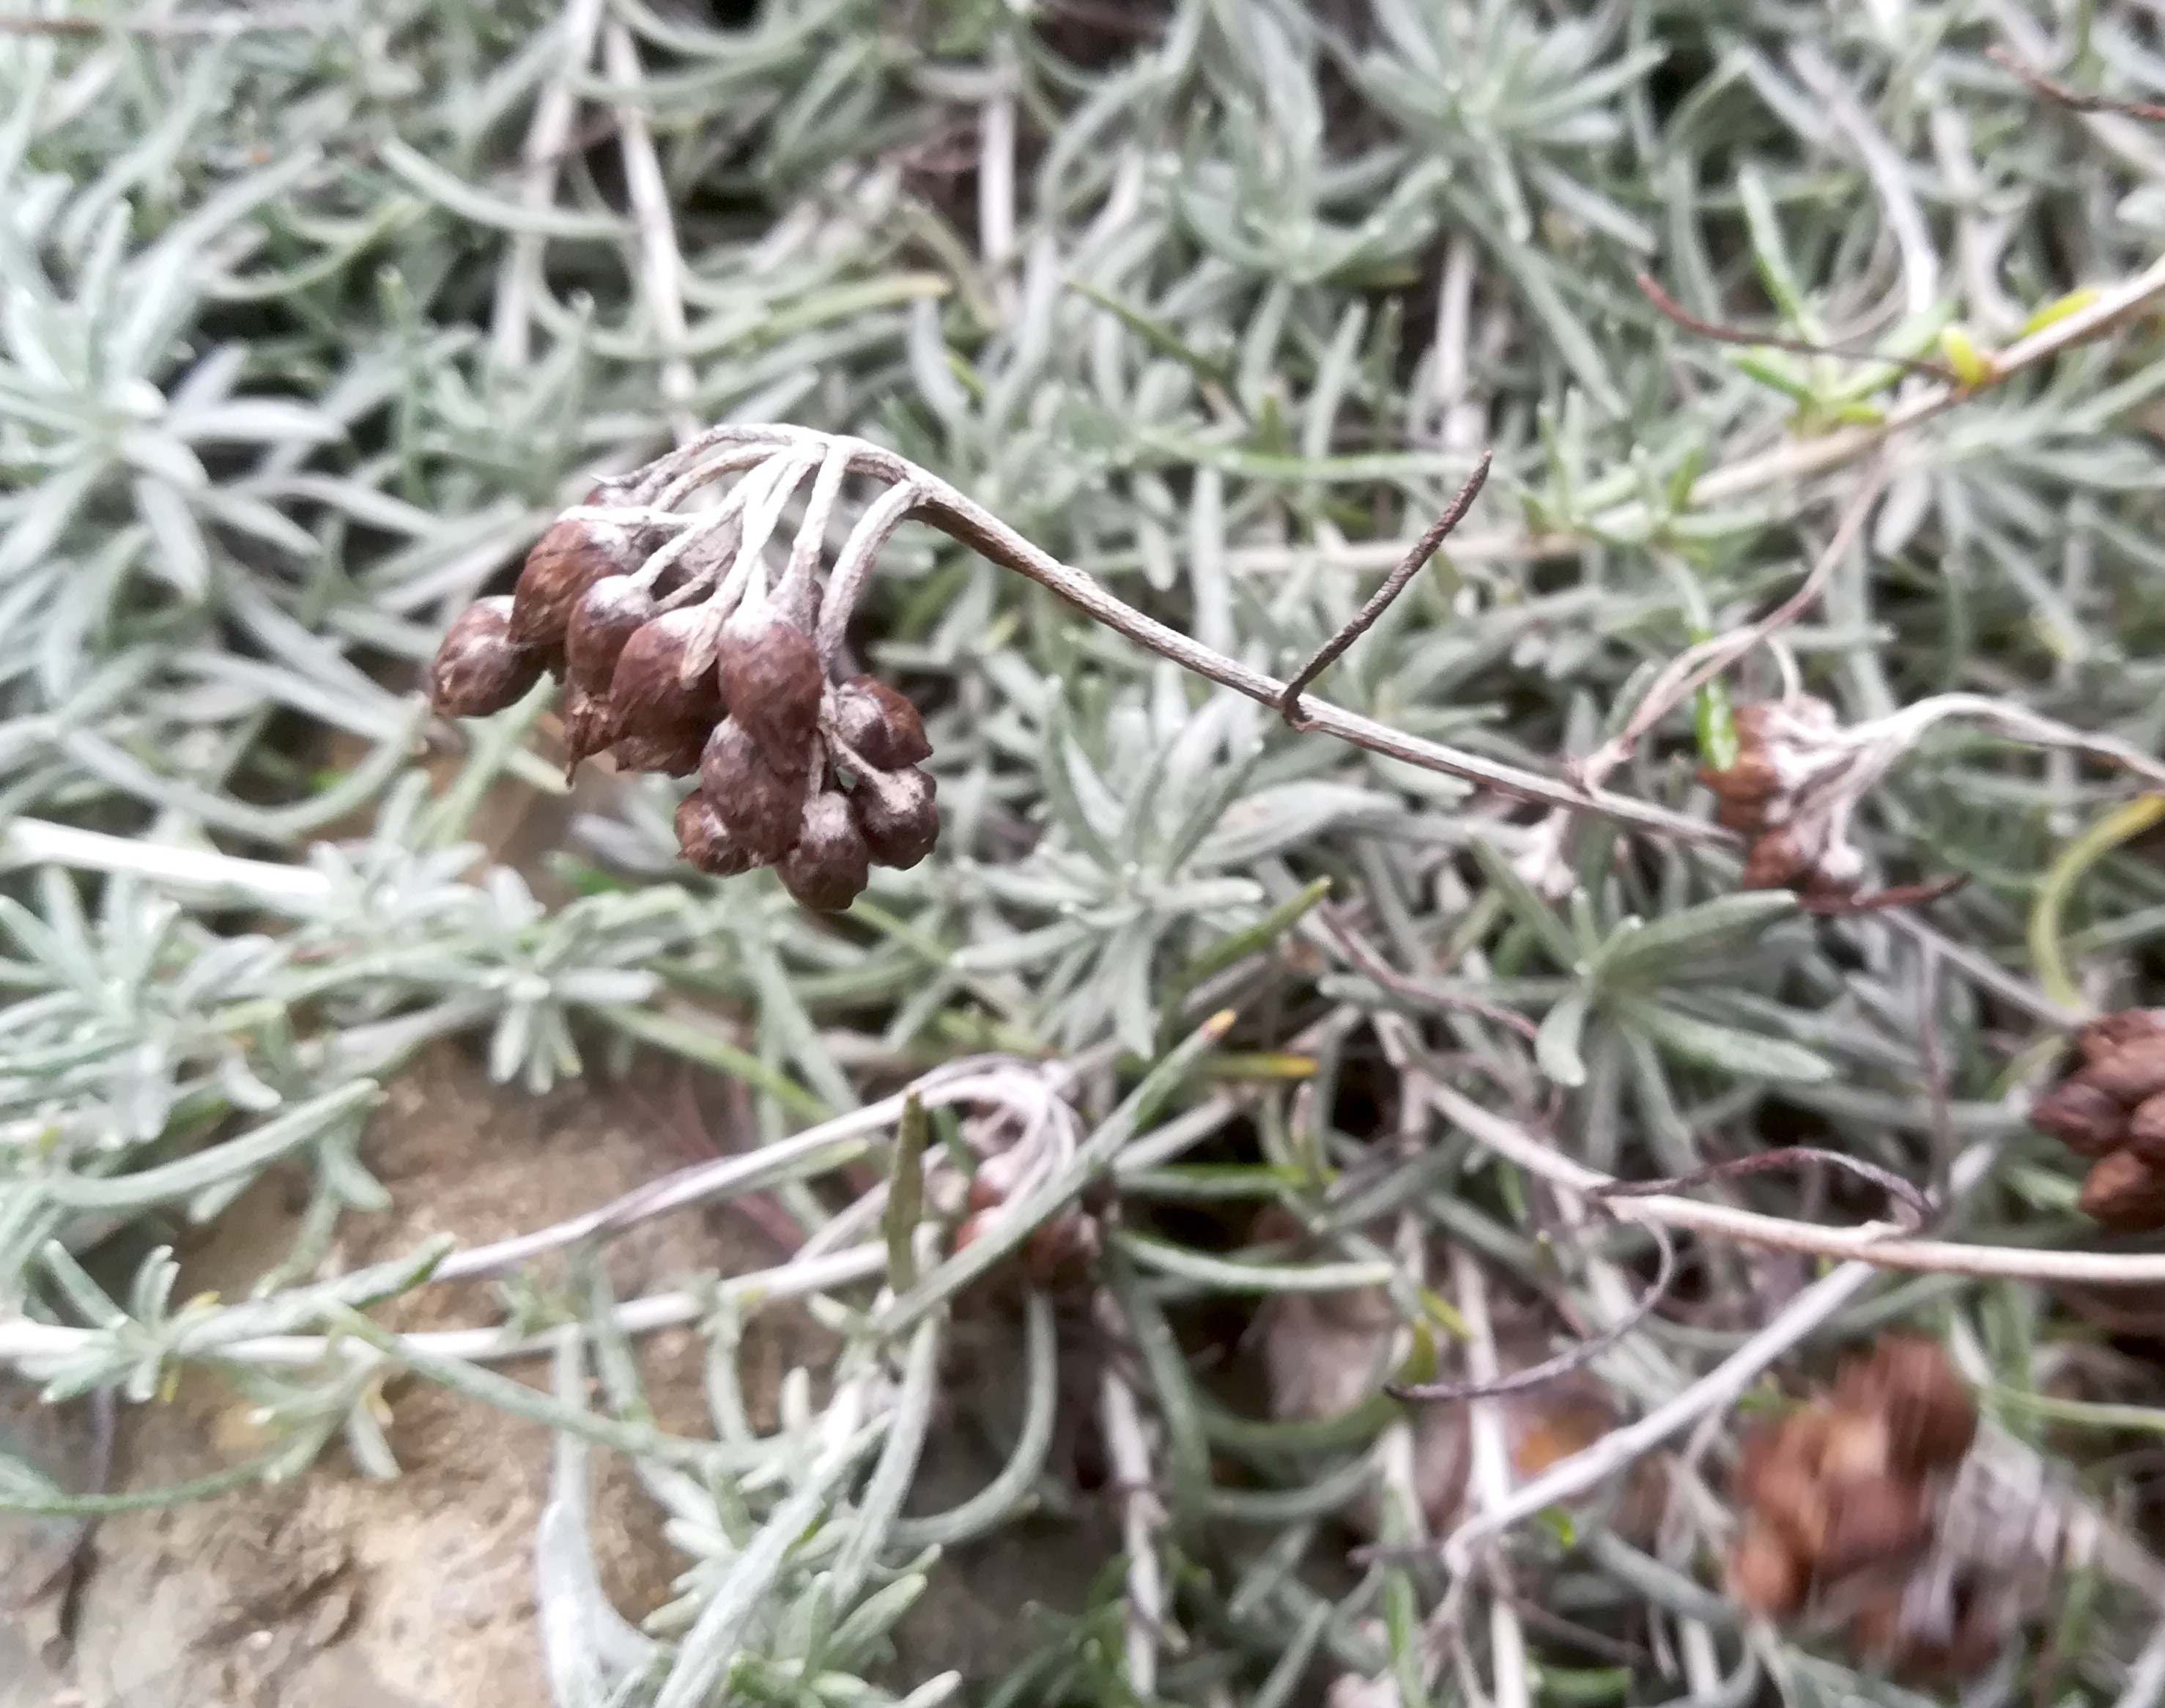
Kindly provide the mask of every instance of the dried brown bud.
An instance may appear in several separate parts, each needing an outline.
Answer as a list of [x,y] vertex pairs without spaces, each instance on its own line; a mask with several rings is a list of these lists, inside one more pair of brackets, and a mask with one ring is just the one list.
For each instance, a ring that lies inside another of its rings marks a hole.
[[655,599],[629,577],[612,576],[593,583],[577,602],[569,617],[565,638],[567,683],[591,694],[607,696],[621,654],[633,634],[655,615]]
[[1033,1284],[1052,1291],[1065,1290],[1086,1284],[1102,1249],[1099,1231],[1094,1217],[1071,1210],[1045,1222],[1032,1231],[1022,1250],[1025,1272]]
[[1776,829],[1760,837],[1749,850],[1741,878],[1741,887],[1749,889],[1771,889],[1792,886],[1811,868],[1812,859],[1790,829]]
[[870,675],[861,675],[843,684],[835,693],[836,729],[843,742],[871,765],[884,771],[921,764],[934,751],[915,706],[895,688]]
[[1974,1398],[1937,1342],[1915,1336],[1888,1335],[1881,1336],[1867,1355],[1846,1362],[1837,1379],[1837,1400],[1846,1408],[1873,1410],[1884,1422],[1889,1443],[1888,1462],[1895,1473],[1911,1479],[1932,1470],[1953,1468],[1968,1451],[1978,1427]]
[[873,859],[883,866],[905,870],[920,862],[936,844],[939,830],[935,781],[925,772],[912,767],[893,772],[865,772],[850,798],[851,809]]
[[2085,1059],[2093,1062],[2122,1045],[2141,1038],[2165,1036],[2165,1010],[2152,1009],[2127,1009],[2101,1016],[2084,1025],[2078,1035],[2078,1045]]
[[567,778],[582,761],[609,746],[614,720],[607,695],[589,694],[574,685],[567,688],[561,714],[567,756],[566,771]]
[[1766,832],[1766,809],[1762,803],[1717,796],[1715,815],[1717,824],[1741,836],[1756,839]]
[[1928,1542],[1931,1528],[1930,1513],[1923,1489],[1913,1480],[1894,1475],[1879,1475],[1839,1484],[1831,1489],[1825,1542],[1818,1560],[1820,1571],[1833,1577],[1869,1565],[1898,1563],[1911,1556]]
[[563,646],[572,609],[587,590],[605,577],[622,574],[636,567],[650,550],[647,532],[596,519],[563,518],[552,524],[529,551],[515,587],[511,627],[512,636],[522,645],[553,654]]
[[812,639],[784,620],[761,601],[757,608],[733,615],[721,639],[718,672],[722,697],[771,762],[781,768],[798,762],[815,728],[826,682]]
[[1794,1614],[1804,1605],[1809,1574],[1777,1530],[1757,1518],[1750,1518],[1729,1557],[1727,1575],[1730,1592],[1757,1615],[1778,1619]]
[[732,840],[712,803],[696,789],[680,804],[675,816],[675,828],[681,850],[686,860],[699,871],[718,877],[735,876],[754,868],[758,863]]
[[1891,1459],[1891,1435],[1887,1421],[1877,1410],[1845,1406],[1831,1413],[1821,1450],[1819,1468],[1821,1477],[1838,1482],[1884,1475]]
[[773,769],[734,716],[719,724],[709,735],[700,762],[701,787],[735,842],[761,864],[780,861],[799,839],[809,778],[804,772],[788,777]]
[[2097,1162],[2086,1176],[2079,1199],[2080,1208],[2106,1228],[2123,1231],[2148,1231],[2165,1226],[2165,1177],[2131,1151],[2122,1148]]
[[2054,1138],[2079,1155],[2094,1159],[2118,1148],[2128,1136],[2130,1123],[2126,1108],[2095,1085],[2072,1078],[2053,1088],[2033,1104],[2029,1115],[2030,1125],[2040,1132]]
[[2147,1162],[2165,1164],[2165,1093],[2159,1093],[2141,1102],[2128,1118],[2126,1131],[2129,1147]]
[[490,714],[515,704],[538,682],[545,668],[539,656],[510,639],[511,600],[503,597],[479,599],[459,614],[447,630],[430,666],[429,681],[431,704],[444,716],[469,717]]
[[1764,807],[1780,790],[1779,777],[1758,740],[1741,740],[1736,762],[1723,771],[1701,765],[1697,773],[1699,781],[1715,793],[1724,803],[1751,807]]
[[1746,1438],[1736,1479],[1738,1498],[1780,1531],[1793,1551],[1807,1562],[1816,1558],[1824,1544],[1829,1517],[1825,1493],[1817,1471],[1828,1428],[1825,1413],[1807,1410],[1793,1413],[1778,1422],[1762,1424]]
[[2136,1036],[2105,1051],[2073,1077],[2076,1081],[2094,1086],[2120,1103],[2131,1107],[2165,1089],[2165,1036]]
[[639,628],[624,645],[612,676],[608,698],[616,737],[642,734],[670,735],[686,725],[710,728],[723,716],[722,699],[710,672],[699,672],[687,683],[681,679],[680,667],[687,646],[694,640],[701,619],[697,609],[686,609],[664,613]]
[[695,720],[661,728],[644,730],[620,735],[609,750],[619,772],[685,777],[701,770],[704,746],[711,733],[709,724]]
[[851,815],[848,799],[837,790],[824,790],[813,795],[804,805],[800,836],[780,865],[780,876],[791,895],[803,907],[819,911],[840,911],[847,909],[867,884],[870,861],[867,846]]

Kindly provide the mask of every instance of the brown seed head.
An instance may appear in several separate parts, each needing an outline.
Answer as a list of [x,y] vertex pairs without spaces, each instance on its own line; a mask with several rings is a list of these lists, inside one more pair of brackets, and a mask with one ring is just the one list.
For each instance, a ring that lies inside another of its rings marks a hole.
[[2121,1045],[2144,1037],[2165,1036],[2165,1010],[2132,1008],[2103,1015],[2085,1024],[2078,1035],[2077,1044],[2086,1060],[2094,1061]]
[[1762,1423],[1746,1437],[1736,1483],[1739,1500],[1780,1531],[1793,1552],[1807,1563],[1815,1560],[1824,1545],[1829,1516],[1826,1495],[1818,1472],[1827,1432],[1827,1419],[1822,1411],[1801,1410],[1774,1422]]
[[1846,1361],[1837,1379],[1837,1400],[1846,1408],[1872,1410],[1884,1421],[1889,1443],[1888,1463],[1896,1474],[1914,1479],[1933,1470],[1952,1469],[1967,1453],[1975,1437],[1978,1420],[1974,1398],[1937,1342],[1914,1335],[1882,1336],[1867,1356]]
[[2165,1036],[2140,1036],[2104,1050],[2073,1078],[2096,1088],[2129,1108],[2165,1089]]
[[836,790],[824,790],[811,796],[804,806],[799,837],[780,864],[780,876],[791,895],[803,906],[818,911],[845,910],[867,885],[870,860],[866,843],[853,819],[847,798]]
[[648,729],[621,735],[609,750],[619,772],[684,777],[701,769],[704,746],[712,731],[708,722],[696,719],[663,727]]
[[693,723],[709,729],[723,716],[722,699],[710,672],[699,672],[688,684],[681,679],[679,667],[687,646],[694,641],[701,619],[697,609],[685,609],[662,613],[637,629],[623,645],[612,676],[608,697],[616,737],[643,734],[666,735]]
[[732,716],[716,726],[708,739],[700,763],[701,790],[714,806],[733,840],[761,864],[779,861],[790,851],[801,834],[809,783],[809,774],[782,775],[769,766],[740,721]]
[[757,862],[732,840],[718,812],[703,793],[696,790],[679,804],[675,817],[675,827],[681,851],[687,862],[700,872],[719,877],[735,876],[754,868]]
[[1880,1475],[1841,1483],[1831,1489],[1823,1547],[1816,1562],[1820,1572],[1835,1577],[1866,1566],[1901,1563],[1927,1543],[1932,1532],[1929,1509],[1922,1486],[1910,1479],[1894,1475]]
[[935,780],[918,767],[911,767],[893,772],[867,772],[861,776],[850,798],[851,809],[873,859],[882,865],[905,870],[920,862],[936,844],[939,830]]
[[811,638],[763,606],[741,622],[734,615],[721,640],[718,673],[722,696],[769,760],[779,768],[797,762],[815,729],[826,683]]
[[510,639],[511,600],[496,596],[475,601],[452,622],[430,664],[429,683],[431,704],[438,713],[449,718],[488,715],[517,703],[539,680],[545,668],[539,656]]
[[1697,773],[1699,780],[1726,804],[1761,809],[1780,792],[1780,779],[1761,741],[1740,740],[1737,762],[1723,771],[1702,765]]
[[1842,1406],[1831,1411],[1818,1468],[1821,1479],[1834,1482],[1859,1480],[1885,1474],[1892,1457],[1891,1432],[1887,1421],[1878,1410]]
[[1791,886],[1805,875],[1811,867],[1811,857],[1790,829],[1782,828],[1767,832],[1753,843],[1747,854],[1741,880],[1741,887],[1749,889],[1771,889]]
[[522,645],[552,652],[562,647],[573,606],[588,589],[603,578],[627,572],[645,558],[650,548],[645,533],[595,519],[564,519],[554,522],[529,551],[518,580],[514,597],[512,635]]
[[835,695],[836,729],[843,742],[874,767],[888,771],[920,764],[934,751],[914,704],[893,687],[869,675],[861,675],[841,685]]
[[567,683],[592,694],[606,696],[611,687],[614,669],[630,636],[656,614],[653,597],[629,577],[610,576],[593,583],[575,604],[567,623],[565,639]]
[[2159,1093],[2139,1103],[2127,1119],[2126,1134],[2129,1147],[2147,1162],[2165,1165],[2165,1093]]
[[1717,796],[1715,820],[1719,825],[1743,836],[1756,840],[1767,830],[1766,809],[1763,803]]
[[2095,1085],[2073,1078],[2052,1089],[2032,1104],[2028,1119],[2032,1128],[2058,1141],[2079,1155],[2094,1159],[2118,1148],[2129,1135],[2130,1122],[2128,1109]]
[[590,694],[574,686],[567,688],[561,714],[567,759],[566,772],[567,779],[582,761],[608,747],[614,720],[607,695]]
[[2096,1162],[2087,1174],[2079,1197],[2079,1207],[2104,1227],[2118,1231],[2145,1231],[2165,1226],[2165,1177],[2131,1150],[2120,1149]]
[[1727,1561],[1727,1578],[1730,1592],[1750,1610],[1763,1617],[1779,1619],[1794,1614],[1804,1605],[1809,1574],[1775,1527],[1756,1517],[1749,1518]]
[[1071,1210],[1037,1226],[1026,1240],[1022,1252],[1025,1271],[1033,1284],[1052,1291],[1069,1290],[1087,1282],[1101,1252],[1102,1241],[1095,1218]]

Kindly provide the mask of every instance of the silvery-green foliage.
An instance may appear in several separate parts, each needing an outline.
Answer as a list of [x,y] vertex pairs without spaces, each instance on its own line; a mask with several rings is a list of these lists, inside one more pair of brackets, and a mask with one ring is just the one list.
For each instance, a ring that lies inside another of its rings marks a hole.
[[971,973],[1019,974],[1042,1031],[1075,1049],[1111,1030],[1129,1049],[1148,1052],[1161,1025],[1155,994],[1172,958],[1196,955],[1209,940],[1252,924],[1267,904],[1263,886],[1245,872],[1331,829],[1395,815],[1392,799],[1345,783],[1298,778],[1273,783],[1261,774],[1262,709],[1226,690],[1204,696],[1169,667],[1160,667],[1146,683],[1084,720],[1055,682],[1040,681],[1018,699],[1014,725],[988,729],[988,744],[1040,770],[1047,809],[1043,836],[1029,857],[1011,865],[972,864],[961,883],[983,898],[984,920],[953,964]]
[[[1027,1418],[989,1420],[1009,1456],[982,1504],[929,1514],[904,1500],[934,1406],[940,1312],[961,1287],[931,1228],[895,1236],[811,1305],[843,1352],[833,1372],[797,1372],[753,1429],[738,1388],[742,1318],[792,1265],[742,1293],[710,1276],[620,1304],[507,1278],[510,1333],[554,1334],[550,1392],[496,1376],[477,1341],[386,1336],[343,1315],[414,1287],[433,1257],[327,1278],[344,1218],[392,1206],[368,1168],[368,1115],[413,1052],[467,1040],[518,1095],[670,1048],[743,1083],[756,1137],[772,1143],[956,1057],[1025,1089],[1006,1112],[971,1105],[890,1185],[938,1210],[930,1157],[1026,1129],[1060,1179],[1115,1183],[1100,1326],[1120,1348],[1166,1518],[1149,1530],[1168,1600],[1135,1611],[1115,1565],[1077,1619],[1049,1625],[1005,1700],[1305,1700],[1312,1665],[1404,1678],[1439,1584],[1385,1561],[1348,1581],[1309,1569],[1312,1522],[1391,1477],[1372,1414],[1339,1443],[1229,1416],[1180,1357],[1175,1317],[1239,1282],[1245,1294],[1305,1286],[1309,1263],[1373,1263],[1419,1236],[1471,1243],[1583,1324],[1608,1298],[1518,1172],[1462,1136],[1350,1113],[1452,1075],[1516,1110],[1578,1162],[1627,1175],[1688,1171],[1799,1122],[1914,1180],[1952,1136],[2004,1142],[2019,1014],[1988,994],[2017,975],[2040,872],[2120,786],[1952,729],[1908,757],[1854,834],[1879,877],[1967,873],[1931,915],[1967,960],[1924,960],[1870,924],[1737,896],[1734,861],[1578,825],[1555,838],[1561,901],[1513,864],[1536,830],[1455,780],[1287,730],[1276,713],[1152,659],[930,530],[893,540],[849,640],[924,707],[945,819],[923,865],[880,876],[850,920],[808,919],[762,873],[715,883],[675,860],[670,816],[682,784],[616,778],[562,800],[547,692],[484,725],[430,720],[412,688],[444,625],[599,473],[663,451],[685,421],[787,419],[892,445],[1172,625],[1284,677],[1358,609],[1377,577],[1492,447],[1495,472],[1462,535],[1314,691],[1407,731],[1527,766],[1614,733],[1660,662],[1795,586],[1854,476],[1840,440],[1931,382],[1888,363],[1736,348],[1662,320],[1631,276],[1644,266],[1688,311],[1902,356],[2005,347],[2064,293],[2147,266],[2165,181],[2154,127],[2046,111],[1985,53],[2000,46],[2082,87],[2162,92],[2147,10],[2135,5],[1854,8],[1725,0],[772,0],[738,8],[345,0],[224,10],[198,1],[0,22],[0,1347],[55,1394],[153,1399],[184,1363],[218,1365],[260,1407],[271,1449],[217,1485],[293,1473],[341,1439],[358,1467],[391,1474],[377,1390],[403,1364],[556,1434],[550,1501],[535,1542],[539,1643],[561,1703],[930,1701],[953,1687],[882,1670],[931,1553],[1054,1497],[1052,1313],[1029,1315]],[[1849,723],[1953,687],[2002,697],[2154,751],[2165,731],[2165,556],[2152,423],[2165,359],[2141,326],[2059,358],[1891,440],[1868,546],[1785,635],[1799,677]],[[1759,1648],[1589,1521],[1555,1600],[1754,1689]],[[305,1181],[304,1226],[255,1298],[193,1298],[169,1255],[110,1261],[115,1230],[217,1220],[266,1171]],[[688,1563],[672,1604],[641,1631],[608,1605],[586,1531],[595,1446],[630,1453]],[[1915,1309],[1974,1352],[1969,1374],[2027,1394],[2062,1373],[2056,1317],[2010,1288],[1891,1288],[1831,1339]],[[2141,995],[2165,902],[2152,865],[2121,854],[2083,879],[2069,938],[2095,994]],[[1125,1057],[1155,1058],[1222,1000],[1312,1089],[1210,1079],[1194,1056],[1122,1128]],[[1225,1256],[1150,1236],[1157,1195],[1275,1203],[1316,1234],[1317,1253]],[[696,1322],[708,1353],[710,1428],[666,1437],[647,1420],[627,1325]],[[1599,1369],[1625,1406],[1655,1405],[1709,1366],[1736,1322],[1655,1320]],[[1965,1236],[2070,1240],[2065,1159],[2025,1152],[1996,1173]],[[1697,731],[1671,718],[1611,784],[1696,813]],[[621,142],[641,115],[669,203],[669,229],[642,231]],[[1543,1695],[1614,1700],[1625,1685],[1535,1635]],[[841,1204],[818,1152],[772,1194],[809,1234]],[[545,857],[491,854],[504,802],[562,816]],[[65,1511],[71,1496],[0,1453],[0,1507]],[[1762,1272],[1710,1246],[1703,1294],[1747,1299]],[[1183,1170],[1188,1148],[1237,1128],[1261,1162]],[[1770,1643],[1789,1671],[1841,1694],[1879,1688]],[[1731,676],[1745,695],[1778,689],[1762,657]]]

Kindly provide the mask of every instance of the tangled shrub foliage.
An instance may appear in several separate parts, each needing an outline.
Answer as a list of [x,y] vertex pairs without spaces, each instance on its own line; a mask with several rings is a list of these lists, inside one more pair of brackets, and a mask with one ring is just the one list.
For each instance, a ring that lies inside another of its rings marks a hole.
[[[1558,775],[1625,727],[1658,668],[1790,593],[1858,497],[1878,496],[1817,604],[1728,675],[1745,697],[1778,692],[1785,667],[1846,725],[1955,692],[2154,753],[2165,730],[2165,560],[2149,412],[2165,366],[2146,319],[2083,328],[2046,359],[2002,375],[1991,354],[2096,287],[2137,303],[2165,203],[2165,133],[2045,101],[1989,50],[2087,87],[2165,94],[2151,9],[2129,3],[1806,7],[1766,0],[782,0],[717,14],[643,1],[298,0],[242,10],[27,2],[0,20],[0,1352],[55,1398],[152,1399],[179,1363],[214,1360],[260,1398],[277,1445],[211,1485],[68,1492],[0,1457],[0,1507],[83,1514],[293,1474],[342,1435],[364,1470],[395,1473],[373,1407],[386,1365],[551,1424],[562,1447],[537,1542],[540,1633],[558,1701],[566,1704],[941,1700],[958,1685],[895,1677],[886,1634],[960,1544],[1052,1496],[1056,1405],[1080,1403],[1109,1468],[1124,1558],[987,1700],[1743,1702],[1900,1693],[1708,1594],[1728,1520],[1676,1468],[1659,1532],[1633,1538],[1606,1505],[1514,1529],[1589,1485],[1520,1494],[1476,1414],[1469,1516],[1450,1545],[1414,1486],[1414,1420],[1380,1394],[1334,1428],[1259,1422],[1183,1361],[1198,1305],[1383,1284],[1397,1357],[1494,1364],[1489,1294],[1548,1300],[1572,1331],[1624,1324],[1654,1257],[1632,1222],[1696,1228],[1683,1294],[1593,1364],[1635,1453],[1721,1412],[1776,1357],[1912,1318],[1952,1348],[2005,1430],[2107,1415],[2065,1395],[2078,1375],[2139,1402],[2159,1384],[2095,1348],[2054,1295],[2003,1281],[1989,1252],[1924,1275],[1801,1262],[1747,1242],[1843,1255],[1794,1175],[1620,1199],[1597,1236],[1583,1192],[1605,1175],[1661,1176],[1788,1142],[1796,1134],[1947,1195],[1939,1234],[2038,1260],[2096,1244],[2073,1209],[2078,1162],[2022,1134],[2027,1047],[2088,1004],[2138,999],[2165,874],[2125,846],[2125,777],[1955,719],[1919,720],[1847,830],[1878,885],[1962,875],[1967,888],[1915,913],[1811,919],[1785,894],[1734,896],[1738,851],[1543,816],[1438,770],[1288,727],[913,524],[882,561],[853,645],[926,709],[945,821],[938,851],[835,924],[800,913],[770,872],[717,882],[676,863],[666,780],[628,778],[589,798],[541,888],[462,840],[485,798],[561,793],[547,685],[492,721],[433,724],[408,688],[451,616],[598,474],[628,470],[714,420],[792,421],[899,452],[1122,598],[1252,670],[1286,676],[1337,628],[1492,447],[1496,471],[1467,525],[1319,693],[1474,758]],[[619,1215],[767,1189],[811,1236],[789,1263],[632,1301],[534,1304],[503,1327],[398,1336],[360,1313],[437,1275],[514,1270],[593,1228],[324,1278],[340,1220],[387,1201],[366,1160],[380,1079],[429,1040],[474,1035],[498,1078],[537,1091],[641,1049],[687,1057],[745,1082],[765,1141]],[[941,1390],[951,1306],[1095,1184],[1088,1328],[1033,1293],[1022,1309],[1028,1394],[986,1423],[1012,1454],[981,1495],[927,1514],[909,1488],[929,1429],[956,1427],[986,1396]],[[313,1183],[299,1241],[251,1298],[177,1303],[164,1254],[107,1292],[97,1247],[117,1227],[217,1218],[265,1168]],[[679,1599],[635,1628],[601,1597],[585,1540],[586,1444],[629,1454],[690,1559]],[[1732,756],[1720,680],[1614,758],[1610,788],[1696,821],[1709,798],[1694,780]],[[746,1420],[737,1330],[763,1300],[798,1296],[840,1335],[817,1403],[801,1373],[773,1433]],[[2148,1629],[2138,1608],[2078,1595],[2087,1623],[1993,1675],[1995,1703],[2022,1691],[2110,1700]],[[645,1421],[629,1336],[669,1322],[701,1326],[716,1400],[711,1439]],[[1946,366],[1726,347],[1679,329],[1632,282],[1650,270],[1691,314]],[[957,1157],[1002,1158],[1002,1213],[948,1256]],[[843,1210],[839,1162],[892,1157],[891,1188]],[[520,1347],[554,1352],[554,1393],[488,1368]]]

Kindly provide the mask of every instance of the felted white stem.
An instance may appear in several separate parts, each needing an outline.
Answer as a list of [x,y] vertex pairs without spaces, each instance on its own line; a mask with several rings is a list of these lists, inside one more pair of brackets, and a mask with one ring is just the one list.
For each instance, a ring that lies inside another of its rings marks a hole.
[[[1471,1450],[1468,1506],[1475,1515],[1502,1510],[1509,1502],[1512,1479],[1502,1403],[1493,1399],[1469,1401],[1468,1421]],[[1523,1630],[1508,1594],[1508,1583],[1493,1561],[1489,1604],[1491,1694],[1497,1708],[1527,1708],[1530,1700]],[[1488,1305],[1485,1276],[1477,1258],[1462,1245],[1453,1245],[1450,1260],[1456,1303],[1467,1329],[1466,1357],[1467,1379],[1477,1383],[1494,1383],[1500,1373]]]
[[848,621],[881,550],[924,496],[915,481],[905,477],[892,486],[862,514],[840,552],[823,597],[816,635],[817,649],[823,667],[832,672],[846,632]]
[[[533,116],[522,147],[519,205],[533,212],[548,209],[555,202],[560,161],[565,155],[578,104],[572,84],[587,71],[606,0],[569,0],[557,23],[562,52],[536,99]],[[546,239],[536,231],[516,232],[498,278],[492,319],[492,356],[501,372],[514,374],[529,365],[533,298],[541,290],[540,264]]]
[[[696,376],[683,351],[687,339],[683,288],[686,267],[677,235],[671,198],[643,108],[635,98],[615,103],[614,118],[628,200],[638,235],[638,288],[662,354],[658,376],[661,393],[670,405],[670,425],[681,445],[696,440],[701,430],[692,407],[696,390]],[[603,59],[611,82],[635,96],[645,88],[644,70],[635,39],[624,23],[612,18],[603,34]]]
[[[1156,1492],[1151,1451],[1137,1399],[1114,1361],[1108,1361],[1100,1380],[1100,1416],[1115,1488],[1119,1490],[1124,1551],[1127,1562],[1125,1659],[1127,1685],[1136,1698],[1147,1702],[1155,1696],[1158,1643],[1164,1609],[1164,1579],[1154,1540],[1165,1516]],[[1118,1324],[1119,1315],[1102,1293],[1100,1315]]]
[[744,424],[724,423],[710,428],[691,441],[619,478],[602,484],[629,502],[671,507],[696,487],[730,472],[752,465],[777,451],[813,437],[809,430],[777,423],[751,427]]
[[772,614],[764,552],[790,495],[819,459],[817,452],[797,451],[778,456],[746,477],[738,491],[760,484],[743,499],[741,527],[730,568],[702,613],[705,619],[680,664],[680,681],[687,684],[715,665],[723,635],[749,622],[768,620]]
[[815,572],[824,555],[827,530],[852,462],[852,453],[847,441],[836,441],[827,448],[807,503],[806,511],[794,538],[782,583],[786,607],[803,605],[809,622],[816,625],[819,601]]
[[741,514],[748,500],[756,493],[753,484],[760,471],[756,467],[752,473],[726,494],[716,506],[701,514],[672,539],[655,550],[634,573],[634,579],[643,587],[652,587],[672,566],[695,546],[714,541],[716,536],[741,525]]

